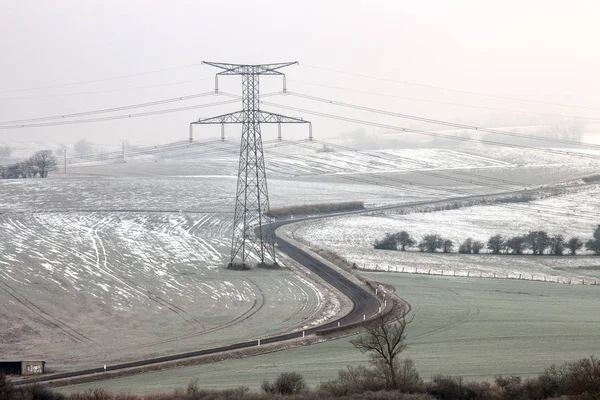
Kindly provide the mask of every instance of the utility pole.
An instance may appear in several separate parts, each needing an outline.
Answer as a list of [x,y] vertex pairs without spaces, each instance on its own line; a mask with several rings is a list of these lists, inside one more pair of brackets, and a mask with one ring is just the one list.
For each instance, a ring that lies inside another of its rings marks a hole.
[[64,174],[68,173],[67,172],[67,149],[65,146],[64,151]]
[[224,140],[224,125],[242,123],[242,131],[232,239],[230,261],[227,268],[240,269],[247,269],[250,256],[256,258],[261,265],[269,263],[277,264],[271,224],[266,174],[260,125],[264,123],[310,123],[302,119],[290,117],[260,110],[259,91],[259,75],[275,75],[283,77],[283,93],[286,91],[285,75],[278,70],[298,62],[251,65],[210,62],[203,63],[223,70],[215,75],[215,93],[218,93],[218,77],[228,75],[242,75],[242,110],[209,118],[200,119],[190,124],[190,130],[192,125],[213,124],[221,124],[222,130],[221,140]]

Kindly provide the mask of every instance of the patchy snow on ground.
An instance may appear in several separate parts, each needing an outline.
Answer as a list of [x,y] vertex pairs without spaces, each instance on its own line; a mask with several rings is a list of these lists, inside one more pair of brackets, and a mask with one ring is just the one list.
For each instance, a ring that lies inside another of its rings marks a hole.
[[535,230],[546,230],[550,235],[561,234],[566,237],[579,236],[584,242],[592,237],[592,232],[600,222],[600,186],[594,185],[576,192],[526,203],[466,207],[461,209],[401,215],[390,211],[377,216],[349,216],[297,224],[285,228],[288,235],[312,246],[333,251],[364,269],[419,273],[470,275],[477,276],[523,278],[539,280],[548,280],[577,283],[589,283],[600,282],[600,259],[583,250],[581,256],[571,257],[492,255],[431,254],[412,251],[405,252],[378,250],[373,249],[373,243],[388,233],[406,230],[417,240],[427,234],[438,234],[455,242],[454,252],[460,243],[469,237],[486,242],[491,235],[499,234],[508,237],[526,233]]
[[[230,156],[147,162],[138,159],[111,165],[69,166],[67,175],[55,173],[48,179],[0,180],[0,354],[8,358],[46,358],[57,370],[130,360],[257,338],[293,327],[298,329],[333,316],[341,307],[310,282],[288,271],[229,271],[224,268],[229,251],[236,186],[237,158]],[[269,148],[266,159],[271,207],[353,200],[364,201],[368,207],[509,190],[563,182],[598,172],[598,159],[530,150],[467,147],[458,149],[409,149],[362,152],[292,153]],[[460,273],[532,272],[563,278],[591,278],[598,273],[592,257],[563,258],[552,264],[553,257],[521,258],[483,256],[453,256],[373,251],[372,242],[389,230],[405,229],[418,236],[432,228],[458,242],[468,236],[487,238],[491,233],[516,232],[542,220],[535,228],[572,235],[590,235],[598,204],[589,199],[598,195],[592,192],[584,198],[548,199],[538,202],[539,213],[525,204],[474,208],[428,214],[371,216],[335,219],[294,227],[298,239],[331,249],[367,268],[414,268],[419,272],[456,270]],[[570,221],[569,212],[586,216]]]

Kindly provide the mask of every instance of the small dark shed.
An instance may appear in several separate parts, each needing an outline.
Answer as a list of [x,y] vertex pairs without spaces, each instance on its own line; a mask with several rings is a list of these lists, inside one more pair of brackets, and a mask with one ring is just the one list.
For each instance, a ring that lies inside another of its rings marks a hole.
[[0,361],[0,373],[7,375],[30,375],[43,374],[45,369],[45,361]]

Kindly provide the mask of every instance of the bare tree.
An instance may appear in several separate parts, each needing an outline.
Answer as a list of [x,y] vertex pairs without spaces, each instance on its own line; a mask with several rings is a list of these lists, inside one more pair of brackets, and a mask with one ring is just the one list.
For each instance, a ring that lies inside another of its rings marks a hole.
[[92,148],[93,146],[91,142],[85,139],[80,139],[80,140],[76,142],[73,146],[74,151],[80,156],[78,157],[84,157],[88,155],[92,152]]
[[526,238],[523,236],[517,236],[507,239],[505,244],[507,248],[511,250],[513,254],[521,255],[525,249],[526,247]]
[[57,160],[52,151],[50,150],[42,150],[35,153],[30,157],[29,161],[35,173],[39,174],[40,177],[43,178],[47,177],[49,171],[57,167]]
[[451,239],[445,239],[444,241],[443,239],[442,249],[444,253],[448,253],[452,252],[454,245]]
[[580,250],[583,246],[583,242],[578,238],[580,237],[573,237],[567,242],[567,246],[569,249],[571,255],[576,255],[577,251]]
[[401,252],[406,250],[406,249],[414,246],[415,242],[411,237],[409,233],[403,230],[403,231],[399,232],[396,237],[397,238],[397,242],[400,247]]
[[564,237],[565,236],[558,234],[560,235],[554,235],[550,240],[550,250],[552,254],[557,255],[563,255],[566,243]]
[[472,238],[467,238],[464,242],[459,245],[459,247],[458,252],[462,254],[471,254],[473,251],[473,242]]
[[503,239],[502,235],[495,235],[491,237],[490,237],[487,243],[487,248],[494,254],[500,254],[500,252],[504,249],[505,245],[504,239]]
[[439,249],[443,247],[444,242],[441,236],[437,234],[430,234],[424,236],[422,240],[419,244],[419,248],[421,249],[421,245],[428,252],[434,252]]
[[385,237],[383,239],[375,241],[374,246],[375,249],[396,250],[397,248],[398,243],[397,242],[397,238],[395,234],[386,233]]
[[593,239],[587,241],[586,244],[586,249],[590,251],[593,251],[596,255],[600,255],[600,225],[598,225],[595,230],[593,234]]
[[407,348],[405,341],[405,330],[408,323],[404,317],[398,319],[388,314],[381,314],[366,325],[366,333],[350,342],[363,353],[369,353],[370,357],[370,362],[379,377],[385,381],[389,389],[397,389],[401,364],[399,354]]
[[532,251],[534,255],[542,255],[546,249],[550,246],[550,239],[548,235],[545,231],[531,231],[525,236],[527,244]]
[[472,245],[472,253],[475,254],[479,254],[480,252],[485,246],[482,241],[474,241]]

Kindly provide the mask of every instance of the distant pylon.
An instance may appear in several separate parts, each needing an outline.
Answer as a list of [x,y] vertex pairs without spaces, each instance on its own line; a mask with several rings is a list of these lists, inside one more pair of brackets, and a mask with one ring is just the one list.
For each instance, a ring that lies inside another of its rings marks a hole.
[[210,62],[202,63],[222,69],[215,77],[215,93],[218,93],[218,76],[223,75],[242,75],[242,110],[196,121],[190,124],[227,124],[242,123],[242,130],[234,218],[229,268],[248,267],[249,258],[255,257],[258,263],[276,263],[276,259],[271,222],[268,192],[260,124],[265,123],[311,123],[303,120],[260,110],[259,93],[259,75],[281,75],[284,80],[283,92],[286,92],[285,75],[277,70],[298,63],[293,62],[253,65],[234,64]]

